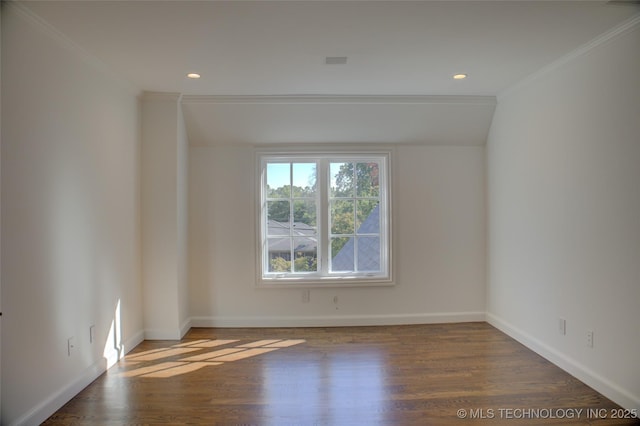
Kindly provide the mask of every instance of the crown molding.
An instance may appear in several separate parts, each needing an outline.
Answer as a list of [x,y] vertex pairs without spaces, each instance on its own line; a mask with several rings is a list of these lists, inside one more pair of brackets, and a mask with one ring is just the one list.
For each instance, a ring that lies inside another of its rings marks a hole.
[[498,102],[503,99],[515,93],[541,78],[584,55],[596,48],[640,26],[640,13],[638,13],[614,27],[599,36],[584,44],[526,77],[513,85],[501,91],[497,96]]
[[91,67],[114,81],[125,89],[134,93],[139,93],[140,89],[135,85],[112,71],[106,64],[86,50],[52,25],[38,15],[28,7],[28,2],[16,0],[2,0],[2,7],[7,11],[11,11],[54,41],[62,47],[70,51]]
[[492,96],[452,96],[430,95],[259,95],[255,96],[247,95],[183,95],[182,102],[188,104],[274,104],[385,104],[408,105],[412,104],[419,105],[440,104],[459,105],[496,105],[496,98]]
[[141,94],[140,99],[144,102],[180,102],[183,96],[181,93],[175,92],[152,92],[146,91]]

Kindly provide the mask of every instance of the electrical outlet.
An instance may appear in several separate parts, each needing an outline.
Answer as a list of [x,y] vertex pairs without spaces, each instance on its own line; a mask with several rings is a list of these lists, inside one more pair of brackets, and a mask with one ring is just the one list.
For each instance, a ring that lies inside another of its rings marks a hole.
[[93,343],[95,339],[95,325],[91,325],[89,329],[89,343]]
[[310,301],[310,290],[308,289],[303,289],[302,292],[302,302],[305,303],[309,303]]
[[564,318],[560,317],[559,319],[558,317],[558,330],[561,335],[566,335],[566,321]]
[[70,337],[67,342],[68,344],[68,356],[71,356],[75,349],[75,339],[74,337]]
[[587,330],[586,335],[586,343],[587,347],[592,348],[594,347],[594,334],[592,330]]

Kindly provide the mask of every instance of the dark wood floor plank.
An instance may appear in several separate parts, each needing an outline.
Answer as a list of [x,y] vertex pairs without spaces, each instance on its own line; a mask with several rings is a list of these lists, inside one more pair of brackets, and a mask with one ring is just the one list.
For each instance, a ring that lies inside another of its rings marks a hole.
[[517,342],[485,323],[446,324],[366,327],[309,328],[217,329],[194,328],[180,341],[145,341],[47,420],[46,425],[204,424],[301,425],[425,425],[480,424],[510,425],[573,424],[621,425],[640,424],[637,419],[612,419],[611,414],[620,407]]

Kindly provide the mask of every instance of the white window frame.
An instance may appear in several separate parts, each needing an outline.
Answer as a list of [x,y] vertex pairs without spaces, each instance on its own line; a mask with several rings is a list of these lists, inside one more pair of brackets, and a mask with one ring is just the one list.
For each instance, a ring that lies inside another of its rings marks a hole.
[[[393,285],[392,272],[392,260],[390,174],[391,152],[374,150],[342,152],[338,150],[329,152],[308,152],[303,150],[295,152],[256,151],[257,173],[257,207],[256,212],[257,234],[257,286],[265,288],[290,287],[340,287]],[[317,202],[318,272],[276,273],[268,271],[268,253],[266,249],[267,227],[266,196],[266,165],[270,162],[308,162],[317,160]],[[328,165],[332,162],[368,162],[379,162],[380,212],[380,272],[329,272],[330,256],[329,211],[330,207],[329,198],[330,174]]]

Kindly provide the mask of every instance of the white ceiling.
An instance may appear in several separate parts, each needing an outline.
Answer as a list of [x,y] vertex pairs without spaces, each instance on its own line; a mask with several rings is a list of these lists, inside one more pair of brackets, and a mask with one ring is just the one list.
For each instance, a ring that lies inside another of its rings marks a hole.
[[[144,91],[180,92],[186,95],[401,95],[494,96],[538,70],[638,13],[638,5],[607,4],[603,1],[293,1],[182,1],[24,1],[29,9],[112,71]],[[372,105],[362,101],[360,118],[351,103],[348,107],[339,99],[341,106],[328,113],[326,101],[311,108],[295,101],[297,131],[275,130],[265,122],[260,133],[256,127],[247,134],[247,121],[235,130],[226,123],[242,123],[241,113],[256,121],[269,115],[277,117],[288,109],[280,102],[197,102],[192,98],[185,110],[190,135],[198,144],[219,141],[232,142],[321,140],[378,142],[390,138],[378,119],[383,114],[431,114],[428,120],[403,135],[404,118],[399,116],[391,120],[399,133],[394,140],[458,140],[463,134],[440,135],[447,127],[428,135],[428,123],[435,127],[453,104],[461,110],[456,124],[468,123],[469,129],[478,127],[476,121],[483,121],[482,131],[473,130],[469,144],[486,137],[493,110],[454,101],[449,103],[422,102],[423,112],[411,101],[395,112],[383,111],[384,97],[378,97]],[[345,114],[354,114],[356,124],[371,123],[380,131],[355,132],[344,120]],[[324,65],[325,56],[348,56],[347,65]],[[186,73],[194,71],[203,74],[200,80],[187,80]],[[453,81],[453,73],[469,73],[467,80]],[[335,124],[333,131],[321,131],[320,123]],[[363,112],[372,107],[370,116]],[[321,120],[311,119],[321,113]]]
[[194,145],[205,145],[221,143],[280,144],[300,143],[309,144],[334,143],[397,143],[443,145],[484,145],[495,106],[495,97],[380,96],[338,96],[324,97],[318,96],[220,97],[185,96],[183,100],[183,109],[190,142]]

